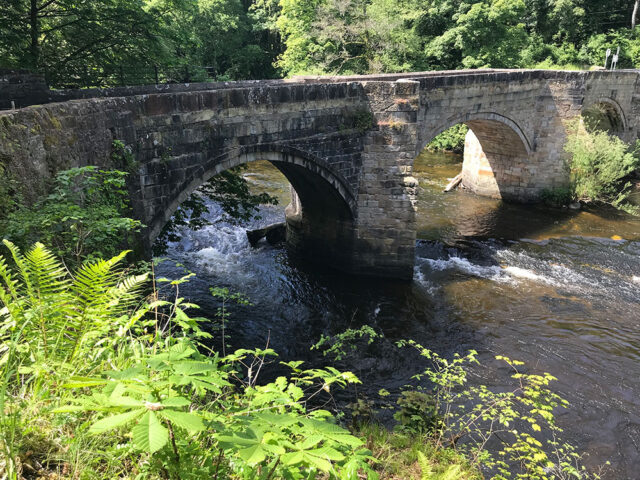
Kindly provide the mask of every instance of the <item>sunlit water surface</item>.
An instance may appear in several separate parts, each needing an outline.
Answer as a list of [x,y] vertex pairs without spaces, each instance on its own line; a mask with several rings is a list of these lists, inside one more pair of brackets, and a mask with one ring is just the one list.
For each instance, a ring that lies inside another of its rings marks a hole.
[[[299,261],[288,254],[284,246],[272,247],[263,241],[258,248],[250,248],[244,230],[282,221],[289,196],[289,185],[279,172],[266,162],[254,162],[246,176],[257,191],[266,191],[280,198],[280,206],[261,208],[262,218],[242,227],[220,222],[199,231],[184,231],[181,242],[170,244],[166,261],[159,266],[159,275],[177,277],[186,269],[197,274],[180,292],[202,306],[204,315],[213,315],[219,305],[209,294],[209,286],[225,286],[248,294],[253,306],[234,308],[229,330],[233,347],[264,346],[267,342],[286,359],[302,359],[318,364],[317,353],[308,349],[324,334],[335,333],[367,323],[384,333],[388,340],[360,350],[342,366],[356,372],[365,382],[364,393],[377,402],[380,387],[396,394],[418,367],[415,357],[392,347],[391,341],[410,337],[446,356],[476,348],[485,367],[476,371],[475,380],[500,388],[509,383],[509,372],[492,359],[497,353],[526,362],[528,372],[549,372],[559,379],[554,388],[573,405],[558,416],[566,438],[590,455],[584,461],[589,466],[612,462],[605,479],[640,479],[640,219],[609,209],[570,210],[508,204],[459,191],[443,195],[443,186],[460,171],[460,156],[425,153],[416,160],[415,175],[420,180],[418,236],[414,282],[408,283],[351,277]],[[221,215],[218,206],[211,205],[211,220],[215,222]],[[352,392],[343,394],[343,402],[352,397]]]

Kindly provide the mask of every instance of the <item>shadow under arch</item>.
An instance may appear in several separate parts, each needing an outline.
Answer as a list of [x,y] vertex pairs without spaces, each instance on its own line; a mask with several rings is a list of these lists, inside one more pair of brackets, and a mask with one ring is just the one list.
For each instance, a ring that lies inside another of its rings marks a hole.
[[603,130],[614,135],[622,137],[627,130],[628,122],[624,111],[618,102],[611,98],[602,96],[592,99],[584,104],[582,110],[582,116],[585,118],[588,128],[599,130]]
[[287,209],[286,214],[288,227],[287,242],[301,248],[314,248],[324,243],[325,248],[333,242],[337,251],[346,246],[344,242],[350,242],[357,210],[357,199],[350,186],[338,172],[328,166],[318,157],[290,146],[265,144],[242,147],[232,152],[225,153],[210,160],[190,177],[183,181],[178,193],[163,210],[155,215],[148,233],[148,241],[151,246],[182,203],[202,185],[217,174],[229,169],[258,160],[266,160],[272,163],[287,179],[293,188],[292,203]]
[[535,172],[530,170],[529,157],[534,149],[533,143],[518,124],[510,118],[495,112],[470,112],[460,115],[455,115],[442,122],[439,127],[430,132],[425,132],[418,153],[428,145],[436,136],[450,128],[461,123],[467,125],[470,129],[465,139],[464,158],[462,172],[462,182],[466,188],[480,195],[517,201],[528,201],[536,199],[533,187]]

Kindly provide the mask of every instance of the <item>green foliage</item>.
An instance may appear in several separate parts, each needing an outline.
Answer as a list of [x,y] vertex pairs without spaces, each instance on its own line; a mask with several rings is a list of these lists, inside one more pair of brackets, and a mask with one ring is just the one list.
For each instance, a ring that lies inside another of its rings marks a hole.
[[[87,478],[163,478],[296,479],[331,478],[335,479],[378,478],[369,464],[373,459],[361,440],[336,424],[331,412],[309,406],[310,398],[330,397],[331,390],[359,382],[353,374],[333,369],[301,369],[302,361],[284,364],[292,373],[262,383],[260,373],[276,355],[271,349],[240,350],[222,357],[202,343],[212,336],[199,328],[199,320],[189,317],[186,310],[197,308],[177,297],[174,301],[161,300],[156,292],[146,301],[138,292],[147,277],[124,277],[118,268],[125,254],[106,261],[87,262],[71,276],[44,246],[37,244],[24,255],[7,241],[15,271],[0,256],[0,375],[0,475],[21,479],[33,451],[28,448],[39,442],[47,448],[37,448],[38,475],[48,476],[62,465],[69,476]],[[177,289],[187,278],[169,282]],[[230,299],[229,291],[213,292]]]
[[479,480],[483,478],[478,471],[469,465],[464,456],[452,449],[440,449],[427,437],[403,432],[391,431],[376,423],[362,423],[357,426],[356,434],[366,439],[368,448],[373,452],[373,456],[379,461],[374,466],[382,479],[417,479],[426,478],[430,480]]
[[640,165],[640,158],[637,151],[638,145],[631,147],[620,139],[603,131],[588,131],[580,121],[575,121],[569,128],[569,136],[565,149],[570,157],[571,178],[573,195],[575,199],[588,202],[596,201],[608,203],[616,207],[621,207],[625,205],[630,194],[632,185],[628,180],[629,175],[636,171]]
[[455,25],[440,36],[434,39],[426,49],[427,56],[438,57],[443,48],[458,51],[461,58],[462,65],[466,68],[501,67],[520,67],[520,52],[527,44],[527,33],[524,25],[521,21],[525,11],[525,3],[521,0],[490,0],[473,4],[469,7],[464,3],[458,8]]
[[180,206],[172,218],[165,226],[154,246],[155,253],[159,254],[166,251],[166,241],[178,241],[180,237],[177,230],[181,227],[186,227],[193,230],[197,230],[211,224],[205,216],[209,211],[205,199],[209,199],[219,204],[225,214],[219,221],[238,223],[260,218],[257,212],[260,205],[277,205],[278,199],[266,193],[255,194],[251,193],[249,184],[241,173],[248,168],[245,164],[238,167],[225,171],[213,177],[205,183]]
[[353,120],[353,125],[355,129],[361,133],[364,133],[372,128],[375,124],[375,120],[374,116],[371,112],[367,111],[360,111],[355,114]]
[[50,83],[57,86],[68,85],[84,87],[90,85],[110,85],[129,81],[154,83],[154,64],[175,72],[166,79],[185,81],[194,74],[188,74],[188,66],[203,65],[209,67],[204,78],[189,78],[189,80],[206,80],[208,76],[224,79],[273,77],[275,73],[272,63],[279,51],[279,42],[249,10],[252,3],[239,0],[99,0],[79,3],[69,0],[9,0],[0,12],[0,57],[6,67],[28,68],[46,73]]
[[570,186],[564,187],[559,187],[551,189],[544,189],[541,193],[541,198],[544,203],[550,206],[557,207],[565,206],[569,204],[573,199],[573,192]]
[[290,75],[330,73],[343,74],[496,67],[581,68],[604,64],[605,49],[621,47],[620,67],[637,66],[640,41],[637,33],[627,28],[630,22],[630,7],[621,0],[610,0],[603,3],[592,0],[509,1],[503,0],[486,0],[471,2],[459,0],[411,0],[399,3],[391,0],[317,0],[310,2],[283,0],[278,10],[271,1],[270,18],[282,37],[284,50],[277,64]]
[[[397,348],[411,348],[429,364],[425,367],[417,367],[421,371],[412,377],[417,384],[402,391],[394,416],[398,423],[396,437],[384,436],[383,444],[405,439],[420,438],[430,446],[431,451],[422,451],[423,459],[414,450],[409,464],[418,463],[425,478],[467,478],[469,470],[458,461],[437,468],[431,463],[440,455],[454,454],[464,457],[470,468],[487,471],[493,480],[518,479],[546,480],[570,478],[597,479],[599,474],[587,472],[580,462],[581,457],[570,444],[558,440],[562,431],[555,423],[555,412],[569,404],[551,389],[551,383],[556,379],[548,373],[522,373],[519,369],[523,363],[498,355],[495,360],[512,370],[513,386],[495,391],[480,383],[469,384],[469,376],[481,367],[473,350],[464,355],[456,354],[447,359],[411,340],[397,341]],[[342,335],[334,336],[335,340],[323,338],[319,346],[335,346],[341,358],[360,341],[370,327],[357,330],[348,330]],[[370,436],[379,435],[373,420],[353,422],[358,430]],[[356,409],[365,410],[369,403],[364,400],[355,404]],[[369,445],[377,459],[382,456],[377,448],[373,448],[371,439]],[[376,334],[368,343],[385,340],[381,335]],[[384,390],[379,393],[383,399],[390,393]],[[403,462],[400,471],[406,469],[407,462]],[[395,444],[392,452],[398,454]]]
[[418,452],[418,462],[422,471],[421,480],[456,480],[460,478],[461,470],[460,465],[451,465],[443,473],[435,473],[425,454],[421,452]]
[[[559,408],[568,408],[568,403],[550,389],[550,384],[557,379],[548,373],[536,374],[521,373],[518,369],[523,363],[500,355],[495,358],[513,370],[512,378],[515,384],[512,389],[499,392],[492,391],[485,385],[467,386],[470,367],[478,364],[476,351],[471,351],[464,357],[457,354],[448,360],[412,341],[400,341],[397,346],[413,348],[433,365],[413,377],[417,380],[427,378],[432,386],[432,392],[440,418],[433,438],[437,445],[451,447],[463,452],[472,465],[481,465],[491,471],[494,480],[519,479],[549,480],[556,478],[600,478],[595,474],[591,474],[579,465],[580,456],[570,444],[560,442],[557,437],[562,431],[555,423],[554,411]],[[494,438],[500,438],[500,446],[495,454],[489,451],[487,444]],[[553,439],[544,441],[545,436]]]
[[4,230],[8,213],[15,209],[18,202],[16,198],[18,189],[17,187],[17,183],[14,178],[4,165],[0,162],[0,177],[2,180],[0,183],[0,231]]
[[20,280],[15,278],[4,258],[0,258],[0,277],[2,281],[0,300],[5,307],[0,312],[5,322],[0,333],[4,346],[10,339],[10,332],[19,329],[23,337],[31,339],[13,357],[20,362],[23,373],[33,370],[40,363],[46,365],[50,362],[72,362],[77,359],[87,343],[94,342],[96,337],[110,338],[124,326],[122,317],[136,301],[146,280],[146,275],[125,278],[121,278],[117,268],[125,256],[126,251],[108,261],[98,260],[84,263],[70,279],[64,265],[41,244],[37,244],[23,255],[16,246],[5,240],[4,244],[10,251],[12,262],[17,266]]
[[408,390],[403,392],[397,402],[399,408],[393,416],[399,423],[398,428],[402,431],[415,434],[426,434],[432,432],[438,423],[438,415],[436,403],[433,396],[419,391]]
[[117,140],[112,141],[112,149],[111,160],[114,166],[120,170],[132,173],[138,169],[138,165],[130,148],[125,145],[123,141]]
[[134,244],[134,236],[142,227],[140,222],[131,218],[129,196],[126,185],[126,172],[115,170],[101,170],[96,167],[89,166],[62,171],[57,174],[50,194],[32,206],[21,206],[8,215],[5,235],[14,242],[24,247],[38,241],[52,245],[55,254],[74,264],[79,264],[86,260],[114,256],[123,246]]
[[443,132],[437,136],[427,145],[427,149],[434,151],[449,151],[457,153],[461,153],[464,151],[465,139],[467,133],[470,129],[464,124],[458,124]]
[[349,353],[354,351],[358,348],[356,344],[356,340],[365,340],[369,346],[380,336],[372,327],[365,325],[357,329],[348,329],[333,336],[328,336],[322,335],[319,341],[311,347],[311,350],[323,350],[323,355],[332,357],[337,361],[344,359]]
[[265,193],[257,194],[252,194],[246,180],[240,173],[248,168],[245,164],[234,169],[225,171],[214,177],[200,189],[203,195],[218,203],[224,211],[231,219],[245,222],[253,218],[258,218],[256,214],[258,206],[265,204],[277,205],[277,199]]
[[77,2],[70,0],[6,0],[0,13],[0,60],[5,67],[37,69],[46,73],[52,85],[109,85],[131,82],[155,82],[154,65],[167,72],[160,81],[194,81],[263,78],[301,74],[349,74],[491,67],[525,67],[558,68],[603,65],[605,49],[621,47],[620,67],[638,66],[640,47],[638,32],[629,29],[631,6],[628,0],[481,0],[470,2],[459,0],[272,0],[137,0]]

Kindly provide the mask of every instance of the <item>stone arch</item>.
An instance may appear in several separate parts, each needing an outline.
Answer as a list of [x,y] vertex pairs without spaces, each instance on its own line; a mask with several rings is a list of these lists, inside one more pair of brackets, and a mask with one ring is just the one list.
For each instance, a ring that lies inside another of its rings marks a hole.
[[[493,112],[472,112],[459,115],[455,115],[448,118],[432,131],[427,134],[423,140],[418,152],[422,151],[431,140],[448,129],[458,124],[462,123],[467,125],[473,130],[473,125],[480,130],[483,124],[492,126],[507,138],[513,140],[513,144],[516,150],[523,151],[518,147],[522,146],[524,153],[529,154],[533,151],[533,144],[528,137],[515,121],[503,115]],[[520,142],[516,142],[515,134]]]
[[461,123],[467,125],[470,129],[465,139],[464,159],[462,173],[463,186],[480,195],[520,201],[532,200],[536,195],[533,186],[535,171],[530,170],[528,159],[534,148],[533,143],[519,125],[511,119],[495,112],[470,112],[465,114],[451,116],[423,138],[420,151],[436,136],[451,127]]
[[589,126],[599,129],[604,130],[615,135],[622,136],[627,131],[628,125],[626,116],[623,109],[617,101],[608,97],[599,97],[584,104],[582,110],[583,117],[590,118],[593,124]]
[[[332,212],[339,222],[352,223],[356,215],[357,201],[347,182],[336,172],[316,156],[293,147],[281,145],[256,145],[248,147],[242,147],[232,152],[227,152],[209,161],[189,178],[183,181],[178,194],[172,198],[162,212],[156,212],[149,228],[147,240],[151,246],[166,224],[184,201],[203,184],[216,175],[226,170],[258,160],[267,160],[280,170],[293,187],[299,199],[299,206],[311,215]],[[302,212],[299,207],[295,213],[301,216]]]

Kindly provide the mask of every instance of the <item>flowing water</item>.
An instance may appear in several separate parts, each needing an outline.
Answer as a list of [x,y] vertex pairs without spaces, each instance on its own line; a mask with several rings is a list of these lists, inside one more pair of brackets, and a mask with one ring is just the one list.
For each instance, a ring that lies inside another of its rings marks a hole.
[[[508,383],[509,373],[492,360],[497,353],[526,362],[526,372],[549,372],[558,378],[553,389],[570,401],[571,408],[559,414],[559,422],[565,431],[565,438],[590,455],[584,460],[589,467],[611,461],[606,479],[640,479],[640,219],[607,208],[574,210],[508,204],[459,191],[443,195],[444,185],[461,170],[459,155],[423,154],[416,160],[415,174],[421,186],[418,202],[419,228],[414,281],[410,283],[351,277],[302,262],[287,253],[286,248],[262,243],[254,250],[247,242],[245,229],[282,221],[289,198],[289,184],[268,162],[254,162],[246,176],[255,188],[279,196],[281,206],[261,208],[262,219],[241,227],[218,222],[197,232],[184,231],[182,241],[171,244],[158,274],[176,278],[186,269],[197,274],[180,292],[202,306],[202,314],[213,314],[220,304],[208,294],[210,285],[247,293],[253,305],[233,308],[233,319],[228,326],[234,346],[264,346],[267,342],[286,359],[317,361],[317,353],[308,350],[322,335],[369,323],[391,340],[412,338],[446,356],[476,348],[485,367],[479,371],[480,381],[500,389]],[[388,342],[361,349],[346,365],[365,380],[365,393],[374,398],[381,387],[396,392],[416,371],[415,357],[398,350]],[[220,219],[220,209],[212,203],[210,219]]]

